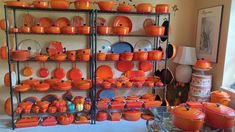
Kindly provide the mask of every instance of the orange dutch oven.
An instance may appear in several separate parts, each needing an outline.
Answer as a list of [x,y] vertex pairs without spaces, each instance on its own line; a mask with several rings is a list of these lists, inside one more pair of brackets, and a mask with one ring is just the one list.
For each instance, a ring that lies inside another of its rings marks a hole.
[[125,61],[131,61],[133,58],[133,53],[131,52],[124,52],[120,54],[120,60]]
[[35,60],[37,61],[44,62],[48,60],[49,57],[50,56],[46,55],[39,54],[35,56]]
[[74,89],[81,90],[86,90],[90,89],[92,84],[91,85],[91,80],[76,80],[72,82],[72,85]]
[[74,3],[75,8],[79,10],[90,10],[91,8],[91,3],[92,5],[91,0],[76,0]]
[[223,91],[217,90],[219,91],[213,91],[211,94],[211,100],[209,100],[213,103],[218,103],[222,104],[226,106],[228,106],[229,102],[231,101],[230,96],[229,94]]
[[18,31],[20,30],[16,27],[13,27],[9,29],[9,32],[16,33],[20,32]]
[[90,53],[81,53],[83,54],[78,54],[78,59],[81,61],[89,61],[91,56]]
[[52,60],[59,61],[64,61],[66,58],[67,57],[66,54],[62,53],[58,53],[52,56],[51,57]]
[[59,115],[57,119],[59,123],[59,124],[63,125],[67,125],[71,124],[74,120],[74,115],[72,114],[62,114],[60,115]]
[[176,127],[181,129],[185,131],[196,131],[200,130],[203,126],[204,124],[205,114],[201,111],[197,109],[193,108],[190,108],[186,106],[177,106],[172,110],[173,118],[172,122]]
[[71,81],[63,81],[53,84],[51,88],[55,90],[64,91],[70,90],[72,87]]
[[141,111],[137,110],[126,110],[125,112],[124,110],[123,116],[125,120],[132,121],[138,121],[141,117]]
[[146,99],[150,101],[154,101],[155,99],[155,95],[153,94],[145,94],[141,96],[142,99]]
[[29,6],[28,3],[23,1],[18,0],[16,1],[5,1],[4,4],[5,2],[7,6],[12,6],[21,7],[25,7]]
[[30,51],[28,50],[14,50],[16,51],[11,51],[11,55],[13,60],[18,61],[25,61],[29,59],[30,55]]
[[130,29],[131,28],[127,27],[120,25],[121,26],[112,27],[115,29],[113,29],[115,34],[118,35],[128,35],[128,34],[130,30]]
[[32,87],[33,87],[38,84],[41,83],[39,82],[41,81],[31,78],[23,81],[22,82],[23,84],[30,85]]
[[107,11],[111,11],[113,8],[115,4],[114,2],[110,1],[99,1],[98,3],[97,1],[98,7],[99,5],[100,10]]
[[20,92],[24,92],[30,90],[31,86],[30,88],[30,85],[24,84],[18,84],[20,85],[16,85],[14,89],[15,91]]
[[210,103],[206,102],[202,104],[206,115],[206,121],[208,125],[213,127],[215,128],[222,129],[226,130],[231,129],[234,127],[235,117],[235,113],[233,109],[223,105],[216,103]]
[[67,50],[67,55],[69,60],[71,61],[75,61],[76,59],[76,50],[69,50],[68,52]]
[[151,50],[153,51],[149,51],[148,54],[148,60],[161,60],[163,56],[163,52],[159,50]]
[[20,32],[25,33],[30,33],[31,32],[31,28],[25,24],[24,26],[20,28]]
[[141,50],[140,48],[139,51],[135,52],[134,51],[133,60],[139,60],[143,61],[148,59],[148,52],[142,51]]
[[137,12],[144,13],[151,13],[153,10],[153,5],[149,3],[140,3],[142,4],[137,4],[135,7],[137,11]]
[[108,119],[108,113],[104,111],[101,111],[97,113],[96,117],[97,121],[104,121]]
[[124,2],[120,4],[119,4],[117,8],[117,11],[124,12],[131,12],[133,6],[128,4]]
[[90,34],[91,31],[91,27],[86,25],[85,23],[83,26],[79,26],[78,29],[78,33],[81,34]]
[[38,25],[32,27],[31,30],[32,33],[41,33],[39,34],[44,33],[45,33],[45,30],[43,26],[40,26],[40,24],[36,24]]
[[97,33],[102,35],[106,35],[111,34],[112,27],[101,25],[102,26],[98,26],[97,29]]
[[37,91],[41,92],[49,90],[50,86],[48,83],[44,83],[42,82],[38,84],[37,84],[32,88],[36,91]]
[[170,6],[167,4],[157,4],[156,7],[155,11],[156,9],[156,13],[168,13],[169,11]]
[[161,26],[151,25],[149,26],[148,26],[144,28],[145,30],[146,35],[151,36],[160,36],[164,35],[165,29],[165,27]]
[[49,2],[40,0],[36,0],[33,2],[33,6],[36,8],[48,8],[49,6]]
[[60,34],[61,32],[61,31],[60,27],[53,25],[53,26],[46,28],[46,33],[53,34]]
[[55,78],[50,78],[52,79],[46,79],[44,82],[49,84],[51,88],[54,84],[61,82],[60,81],[60,80]]
[[96,56],[97,60],[102,61],[104,61],[106,58],[106,54],[100,51],[98,51],[100,52],[96,54]]
[[106,55],[106,60],[115,61],[119,60],[119,54],[115,53],[111,53]]
[[67,0],[50,0],[50,2],[51,8],[58,9],[68,9],[70,5],[70,2]]
[[62,28],[62,33],[67,34],[76,34],[77,30],[76,32],[76,27],[68,25],[68,26]]

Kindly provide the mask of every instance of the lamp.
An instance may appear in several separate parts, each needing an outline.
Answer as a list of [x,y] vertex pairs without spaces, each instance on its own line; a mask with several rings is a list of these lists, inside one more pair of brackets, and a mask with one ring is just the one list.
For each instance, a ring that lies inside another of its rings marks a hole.
[[179,47],[177,51],[178,51],[176,56],[173,61],[178,64],[180,64],[176,67],[176,71],[175,75],[176,81],[185,83],[189,83],[191,79],[192,74],[192,70],[191,65],[194,65],[196,61],[196,52],[195,48],[191,47],[188,47],[183,46]]

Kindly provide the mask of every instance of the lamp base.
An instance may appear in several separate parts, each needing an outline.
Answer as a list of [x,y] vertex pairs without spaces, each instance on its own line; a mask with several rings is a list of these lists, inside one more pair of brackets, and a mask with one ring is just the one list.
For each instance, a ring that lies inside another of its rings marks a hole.
[[191,79],[192,73],[192,69],[190,65],[178,65],[176,68],[175,77],[177,82],[189,83]]

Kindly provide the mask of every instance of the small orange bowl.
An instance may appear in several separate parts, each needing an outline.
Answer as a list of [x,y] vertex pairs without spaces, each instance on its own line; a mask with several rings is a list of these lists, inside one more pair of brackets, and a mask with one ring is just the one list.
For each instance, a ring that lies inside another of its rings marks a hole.
[[36,61],[44,62],[48,60],[49,56],[48,55],[44,55],[38,54],[40,55],[36,55],[35,58]]
[[156,13],[168,13],[169,11],[169,7],[171,7],[167,4],[157,4],[155,10],[156,8]]

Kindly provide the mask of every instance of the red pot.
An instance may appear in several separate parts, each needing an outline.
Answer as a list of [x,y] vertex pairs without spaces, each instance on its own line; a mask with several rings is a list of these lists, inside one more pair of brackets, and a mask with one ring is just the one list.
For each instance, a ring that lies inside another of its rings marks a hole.
[[116,26],[115,28],[114,26],[114,33],[117,35],[127,35],[129,33],[130,29],[129,27],[120,26]]
[[41,33],[39,34],[44,33],[45,33],[44,27],[39,25],[38,23],[37,25],[32,27],[31,30],[32,33]]
[[60,81],[62,82],[58,82],[54,84],[53,84],[51,88],[55,90],[64,91],[70,90],[72,87],[71,81]]
[[48,83],[38,83],[40,84],[36,84],[33,88],[36,92],[37,91],[41,92],[49,90],[50,86]]
[[79,10],[90,10],[91,8],[91,4],[92,4],[90,0],[76,0],[74,3],[75,8]]
[[125,120],[132,121],[138,121],[141,117],[141,112],[137,110],[126,110],[128,111],[124,111],[123,116]]
[[92,84],[91,85],[91,80],[75,80],[77,81],[73,81],[72,84],[73,88],[74,88],[78,90],[86,90],[90,89]]
[[138,4],[136,7],[137,12],[144,13],[151,13],[153,10],[153,5],[149,3],[140,3],[142,4]]
[[103,111],[101,111],[97,113],[96,116],[96,120],[99,121],[104,121],[108,119],[108,113]]
[[163,56],[163,52],[159,50],[151,50],[153,51],[149,51],[148,54],[148,60],[161,60]]
[[20,32],[25,33],[30,33],[31,32],[31,28],[29,26],[25,25],[24,26],[20,28]]
[[78,29],[78,33],[81,34],[90,34],[91,31],[91,27],[89,26],[83,25],[85,26],[79,26]]
[[30,51],[28,50],[14,50],[16,51],[11,51],[11,56],[13,60],[18,61],[25,61],[29,59],[30,55]]
[[59,115],[57,119],[59,123],[59,124],[63,125],[67,125],[71,124],[74,120],[74,115],[72,114],[62,114],[60,115]]
[[124,52],[120,54],[120,60],[125,61],[131,61],[133,58],[133,53],[131,52]]
[[203,103],[204,110],[206,115],[206,121],[208,124],[209,125],[215,128],[222,129],[226,130],[231,129],[234,127],[235,115],[235,114],[234,110],[226,106],[214,103]]
[[206,69],[211,69],[212,68],[211,64],[208,60],[200,59],[201,60],[197,60],[196,64],[194,66],[195,68]]
[[96,54],[96,56],[97,60],[102,61],[106,60],[106,54],[101,52],[100,50],[99,53]]
[[164,35],[165,29],[165,27],[153,25],[152,25],[145,27],[145,31],[146,35],[151,36],[160,36]]
[[67,34],[76,34],[77,30],[76,32],[76,27],[71,26],[67,26],[62,28],[62,33]]
[[113,53],[108,54],[106,56],[106,60],[115,61],[119,60],[119,54]]
[[20,7],[28,7],[29,6],[28,3],[23,1],[18,0],[16,1],[7,1],[3,3],[6,3],[7,6],[11,6]]
[[61,31],[60,27],[55,26],[51,26],[51,27],[46,28],[46,33],[53,34],[60,34],[61,32]]
[[76,50],[69,50],[71,51],[67,51],[67,55],[69,60],[71,61],[75,61],[76,59]]

